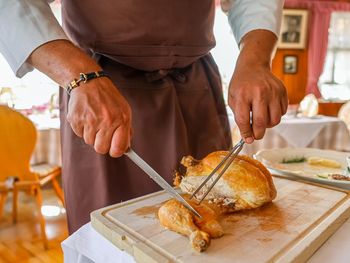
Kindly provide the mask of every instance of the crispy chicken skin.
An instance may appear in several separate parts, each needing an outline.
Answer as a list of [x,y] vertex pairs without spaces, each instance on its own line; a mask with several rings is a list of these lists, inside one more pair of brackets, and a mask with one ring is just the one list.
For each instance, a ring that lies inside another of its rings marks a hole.
[[[217,238],[222,236],[224,232],[217,218],[221,214],[247,209],[257,208],[265,203],[272,201],[276,196],[276,190],[270,173],[261,163],[247,156],[238,156],[201,204],[197,205],[194,201],[188,200],[193,207],[201,214],[202,218],[201,220],[176,200],[172,199],[163,205],[158,212],[158,216],[161,224],[169,229],[189,237],[192,247],[199,252],[206,250],[210,243],[210,238]],[[187,169],[185,173],[176,172],[174,184],[180,187],[185,194],[192,194],[194,191],[228,153],[224,151],[218,151],[210,154],[201,160],[197,160],[190,156],[185,156],[180,163]],[[206,187],[196,195],[199,197],[205,192]]]
[[[264,204],[273,200],[276,196],[276,190],[270,172],[258,161],[246,156],[237,156],[237,157],[222,177],[208,195],[206,199],[219,205],[223,212],[232,212],[245,209],[257,208]],[[180,163],[186,167],[186,174],[177,173],[175,177],[181,177],[175,179],[175,184],[180,187],[184,193],[191,194],[229,152],[219,151],[210,154],[201,161],[196,160],[190,156],[184,157]],[[196,196],[199,197],[208,189],[204,186],[201,191]]]

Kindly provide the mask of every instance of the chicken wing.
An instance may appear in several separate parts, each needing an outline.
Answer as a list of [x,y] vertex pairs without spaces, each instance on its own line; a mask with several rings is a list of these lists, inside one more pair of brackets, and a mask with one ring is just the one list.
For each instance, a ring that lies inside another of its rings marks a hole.
[[201,214],[202,218],[200,219],[196,216],[178,201],[174,199],[172,199],[167,202],[159,209],[158,213],[158,217],[162,225],[171,230],[181,234],[189,237],[192,247],[196,250],[200,252],[204,251],[209,246],[211,238],[215,238],[223,236],[223,230],[221,226],[217,220],[215,212],[210,208],[204,204],[197,205],[192,202],[191,201],[191,205]]

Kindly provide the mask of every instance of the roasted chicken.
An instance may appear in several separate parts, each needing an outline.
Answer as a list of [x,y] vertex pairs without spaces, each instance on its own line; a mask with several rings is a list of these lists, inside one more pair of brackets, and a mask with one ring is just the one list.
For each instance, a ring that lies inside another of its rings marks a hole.
[[[201,220],[179,202],[173,199],[164,204],[159,210],[158,215],[161,224],[169,229],[189,237],[192,247],[198,251],[203,251],[210,245],[210,238],[215,238],[223,236],[224,232],[217,218],[222,214],[259,207],[265,203],[272,201],[276,195],[276,190],[270,173],[260,162],[246,156],[238,156],[201,204],[197,205],[193,200],[189,201],[194,208],[201,214],[202,218]],[[201,160],[197,160],[190,156],[184,157],[180,163],[187,169],[184,173],[176,172],[174,184],[180,187],[184,194],[192,194],[202,182],[227,154],[229,152],[219,151],[210,154]],[[205,193],[206,188],[204,187],[197,195],[198,198]]]

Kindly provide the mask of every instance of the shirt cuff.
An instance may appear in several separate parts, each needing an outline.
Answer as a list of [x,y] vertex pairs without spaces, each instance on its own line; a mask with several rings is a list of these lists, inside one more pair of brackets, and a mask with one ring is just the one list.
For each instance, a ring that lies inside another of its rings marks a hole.
[[262,29],[270,31],[274,33],[278,38],[280,29],[281,23],[284,0],[237,0],[232,2],[233,3],[228,13],[228,20],[231,27],[237,43],[240,43],[245,34],[253,30]]
[[8,62],[11,68],[17,77],[22,77],[27,73],[33,70],[33,68],[30,64],[26,62],[31,53],[40,46],[51,41],[61,39],[68,39],[62,28],[54,16],[50,7],[45,0],[40,1],[24,0],[5,0],[0,2],[0,51]]

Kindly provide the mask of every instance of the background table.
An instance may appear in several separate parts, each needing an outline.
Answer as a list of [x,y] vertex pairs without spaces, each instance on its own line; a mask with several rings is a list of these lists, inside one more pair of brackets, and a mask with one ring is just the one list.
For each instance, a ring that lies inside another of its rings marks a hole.
[[51,128],[44,129],[38,129],[36,146],[32,155],[31,164],[47,163],[61,166],[61,154],[60,137],[60,133],[59,129]]
[[[342,151],[350,151],[350,135],[345,123],[339,119],[334,117],[318,116],[315,118],[298,118],[286,116],[282,118],[281,123],[273,128],[267,130],[263,140],[255,141],[253,144],[244,146],[242,153],[249,155],[252,155],[256,153],[260,150],[267,149],[289,147],[308,147],[322,149],[328,149]],[[240,137],[237,125],[233,122],[233,117],[231,114],[230,119],[230,124],[232,129],[233,141],[234,143],[238,141]]]
[[[256,141],[251,145],[245,145],[241,153],[252,155],[260,150],[267,149],[289,147],[309,147],[323,149],[329,149],[341,151],[350,151],[350,135],[345,123],[339,119],[334,117],[320,116],[317,118],[295,118],[287,116],[283,118],[280,124],[273,128],[267,130],[265,136],[262,140]],[[34,164],[44,162],[59,165],[61,165],[61,151],[60,142],[59,121],[58,117],[53,119],[43,116],[31,117],[32,121],[36,124],[38,132],[37,143],[30,163]],[[238,128],[234,121],[233,115],[229,115],[230,124],[234,143],[240,139]]]
[[47,163],[61,166],[61,157],[60,132],[59,127],[60,123],[58,118],[51,118],[48,116],[33,115],[35,116],[28,116],[34,123],[37,129],[37,140],[36,145],[34,151],[32,155],[31,164]]

